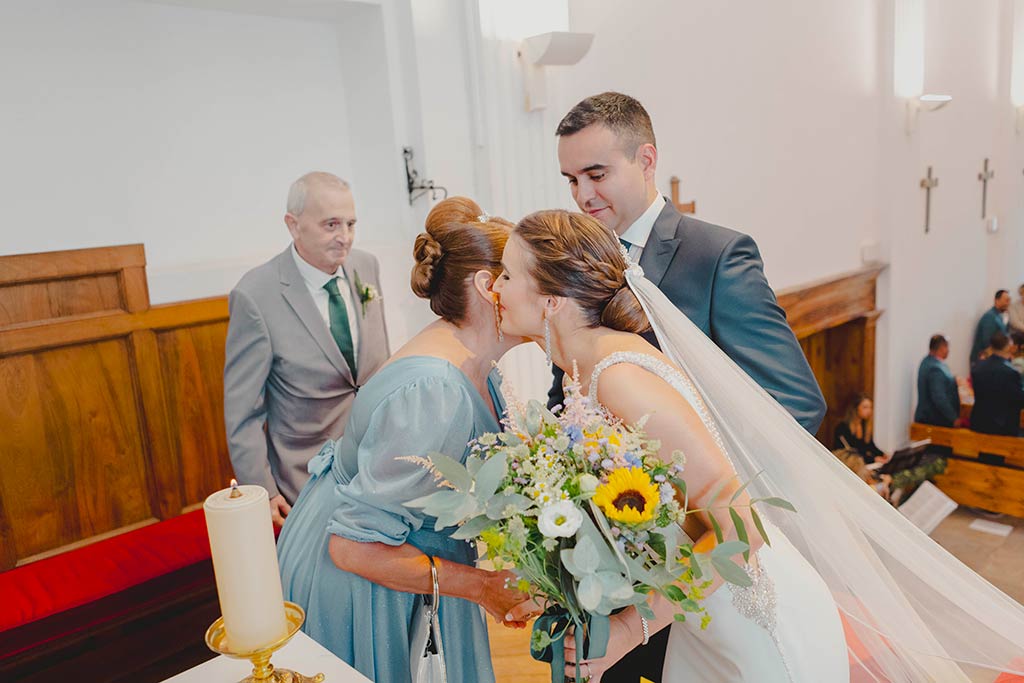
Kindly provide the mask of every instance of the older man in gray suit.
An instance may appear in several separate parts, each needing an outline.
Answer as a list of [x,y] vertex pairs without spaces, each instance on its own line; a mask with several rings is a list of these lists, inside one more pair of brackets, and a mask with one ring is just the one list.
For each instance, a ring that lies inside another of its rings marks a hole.
[[375,256],[352,248],[356,222],[354,199],[347,183],[334,175],[314,171],[297,180],[290,189],[285,222],[294,242],[278,256],[246,273],[229,296],[230,313],[224,379],[225,421],[231,460],[239,482],[260,485],[269,491],[273,520],[280,526],[309,476],[306,467],[325,440],[342,435],[356,392],[390,356],[380,295],[379,268]]
[[[557,126],[559,164],[578,207],[613,230],[644,270],[675,305],[749,375],[783,405],[806,430],[815,433],[825,414],[825,402],[810,368],[765,277],[758,248],[750,236],[684,216],[657,192],[655,181],[657,154],[654,132],[648,113],[636,99],[619,93],[608,92],[581,100]],[[603,675],[603,683],[635,682],[640,674],[659,681],[668,629],[663,629],[647,647],[636,649]],[[562,372],[556,371],[548,402],[552,406],[562,401]],[[649,333],[646,338],[657,346],[656,338]]]

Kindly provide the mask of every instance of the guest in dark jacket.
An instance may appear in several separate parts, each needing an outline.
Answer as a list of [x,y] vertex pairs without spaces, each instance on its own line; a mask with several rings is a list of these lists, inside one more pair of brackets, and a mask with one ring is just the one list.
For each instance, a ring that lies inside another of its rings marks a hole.
[[971,351],[970,364],[972,365],[979,359],[979,355],[986,349],[989,341],[996,332],[1008,333],[1007,322],[1009,309],[1011,301],[1008,291],[1000,288],[996,293],[994,298],[993,307],[984,313],[977,324],[973,345]]
[[971,415],[971,429],[983,433],[1016,436],[1020,435],[1020,413],[1024,406],[1024,388],[1021,375],[1010,365],[1016,348],[1006,334],[997,331],[992,337],[990,343],[992,354],[986,359],[975,364],[971,372],[972,382],[975,394],[975,402]]
[[913,420],[918,423],[947,427],[959,426],[960,403],[956,380],[945,362],[949,354],[949,343],[945,336],[938,334],[932,336],[929,345],[929,354],[922,360],[918,371],[917,382],[918,402]]
[[867,464],[872,463],[878,460],[885,462],[890,458],[873,442],[873,401],[867,394],[859,394],[851,404],[843,421],[836,426],[834,436],[834,449],[851,448],[857,451]]

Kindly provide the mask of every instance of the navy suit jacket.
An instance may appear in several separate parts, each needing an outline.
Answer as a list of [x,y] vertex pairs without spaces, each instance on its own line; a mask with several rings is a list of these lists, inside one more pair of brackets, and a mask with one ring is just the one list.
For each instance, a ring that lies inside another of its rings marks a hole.
[[975,364],[971,372],[972,382],[975,393],[975,402],[971,415],[971,429],[982,433],[1018,436],[1020,431],[1020,413],[1024,406],[1024,392],[1021,375],[1005,358],[994,355]]
[[959,394],[955,378],[945,363],[929,353],[922,361],[919,367],[917,380],[918,402],[915,412],[914,421],[919,423],[947,427],[952,427],[960,412]]
[[[827,407],[814,376],[764,274],[762,261],[756,244],[750,236],[682,215],[669,200],[657,219],[640,258],[646,277],[657,285],[676,306],[739,366],[791,413],[804,428],[815,434],[823,419]],[[555,367],[553,384],[549,394],[549,407],[563,402],[562,371]],[[643,336],[657,346],[653,333],[649,332]]]
[[992,336],[997,332],[1007,333],[1007,327],[1003,320],[1002,315],[994,306],[982,315],[978,323],[971,352],[970,364],[973,365],[977,360],[980,353],[989,346]]

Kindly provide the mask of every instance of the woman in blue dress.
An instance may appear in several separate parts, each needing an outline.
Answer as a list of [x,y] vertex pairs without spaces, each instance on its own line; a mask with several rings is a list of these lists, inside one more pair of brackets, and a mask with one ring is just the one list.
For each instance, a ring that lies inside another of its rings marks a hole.
[[449,682],[486,683],[494,681],[486,627],[479,605],[498,620],[508,624],[507,616],[526,596],[505,584],[512,574],[477,569],[475,545],[450,538],[451,529],[434,529],[434,520],[405,503],[437,490],[432,473],[403,456],[424,456],[436,450],[464,462],[469,441],[487,432],[498,432],[503,403],[493,362],[523,339],[499,337],[491,284],[501,269],[500,258],[512,224],[486,216],[474,202],[464,198],[450,198],[437,205],[427,218],[426,231],[416,238],[411,286],[441,319],[427,326],[404,346],[359,390],[343,438],[329,444],[310,462],[311,477],[287,519],[279,541],[279,559],[285,597],[306,609],[305,632],[369,678],[380,683],[403,683],[410,680],[410,628],[418,595],[431,593],[430,556],[435,558],[441,596],[439,618]]

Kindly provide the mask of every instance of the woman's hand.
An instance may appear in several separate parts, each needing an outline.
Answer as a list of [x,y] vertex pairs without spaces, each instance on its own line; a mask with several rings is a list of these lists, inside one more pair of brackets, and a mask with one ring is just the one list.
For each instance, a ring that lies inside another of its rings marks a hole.
[[[610,635],[605,657],[598,659],[584,660],[580,662],[580,674],[591,683],[599,683],[603,674],[617,662],[642,643],[642,632],[639,615],[635,608],[631,608],[610,617]],[[566,666],[565,676],[573,679],[576,675],[576,643],[573,629],[569,629],[564,641]]]
[[532,610],[519,607],[523,602],[529,602],[529,596],[517,588],[518,577],[512,572],[507,570],[498,572],[487,572],[488,576],[484,579],[477,602],[499,623],[520,628],[525,627],[527,619],[538,614],[540,610]]

